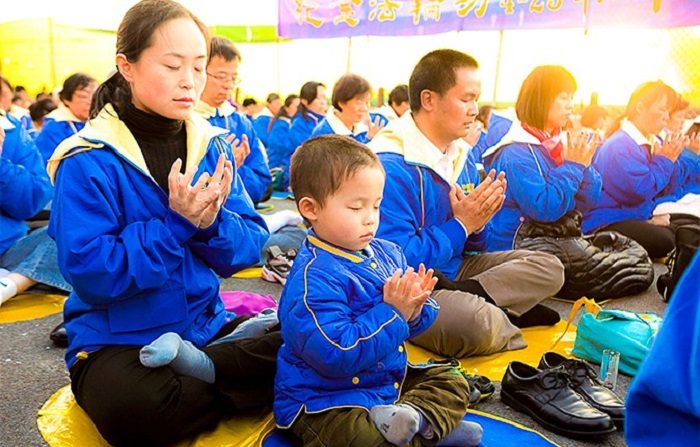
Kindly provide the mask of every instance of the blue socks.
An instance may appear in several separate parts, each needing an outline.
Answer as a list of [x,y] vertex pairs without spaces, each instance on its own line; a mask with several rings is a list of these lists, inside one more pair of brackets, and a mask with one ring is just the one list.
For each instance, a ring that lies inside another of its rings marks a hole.
[[162,335],[150,344],[145,346],[140,350],[139,355],[140,362],[147,367],[154,368],[168,365],[178,374],[194,377],[207,383],[214,383],[215,379],[215,369],[212,360],[202,351],[197,348],[191,343],[182,339],[178,334],[171,332]]

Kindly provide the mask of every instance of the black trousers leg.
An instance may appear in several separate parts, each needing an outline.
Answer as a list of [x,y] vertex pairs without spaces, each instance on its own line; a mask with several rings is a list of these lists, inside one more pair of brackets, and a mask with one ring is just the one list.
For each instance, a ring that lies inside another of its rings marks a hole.
[[656,259],[665,257],[674,249],[675,245],[674,230],[668,227],[663,227],[651,224],[645,221],[640,221],[630,220],[609,225],[602,230],[615,231],[634,240],[644,247],[651,259]]

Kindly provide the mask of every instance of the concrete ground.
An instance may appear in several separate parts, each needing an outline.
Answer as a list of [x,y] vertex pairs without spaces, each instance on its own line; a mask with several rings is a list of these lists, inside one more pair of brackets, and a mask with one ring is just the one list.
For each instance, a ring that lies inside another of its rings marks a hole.
[[[46,446],[36,426],[37,411],[54,392],[70,382],[63,359],[64,350],[53,347],[48,337],[49,332],[61,321],[61,315],[53,315],[46,318],[24,322],[0,325],[0,442],[0,446],[15,447]],[[622,432],[617,432],[604,438],[587,441],[572,440],[541,429],[532,419],[505,406],[496,394],[476,409],[511,419],[538,430],[562,446],[626,446]],[[665,307],[653,285],[649,290],[640,295],[616,300],[607,306],[635,311],[650,311],[662,314]],[[222,283],[222,290],[249,290],[279,297],[281,286],[256,279],[224,279]],[[570,304],[550,300],[548,304],[559,311],[563,317],[567,317],[570,309]],[[630,382],[628,377],[620,375],[618,381],[618,394],[625,395]],[[273,200],[277,209],[290,208],[292,202]],[[657,275],[665,270],[663,266],[656,265]]]

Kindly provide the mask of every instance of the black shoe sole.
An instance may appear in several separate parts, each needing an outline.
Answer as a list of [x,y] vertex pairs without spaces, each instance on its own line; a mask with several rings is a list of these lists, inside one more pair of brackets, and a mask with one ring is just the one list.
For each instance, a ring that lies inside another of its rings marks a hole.
[[528,415],[545,428],[555,433],[570,437],[591,437],[607,435],[616,431],[615,426],[604,431],[587,431],[583,432],[579,431],[566,429],[557,425],[555,425],[543,419],[528,407],[518,401],[502,389],[501,390],[500,394],[502,402],[514,409],[515,409]]

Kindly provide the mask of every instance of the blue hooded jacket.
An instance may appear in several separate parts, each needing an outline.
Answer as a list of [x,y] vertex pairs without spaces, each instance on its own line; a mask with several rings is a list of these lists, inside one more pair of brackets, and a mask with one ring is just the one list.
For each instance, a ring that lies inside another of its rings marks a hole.
[[0,125],[5,133],[5,138],[0,156],[0,255],[4,252],[19,239],[27,234],[29,228],[24,221],[33,216],[43,208],[51,198],[53,191],[45,168],[45,164],[34,142],[17,119],[0,111]]
[[481,182],[473,156],[463,139],[454,142],[459,154],[454,163],[454,177],[449,183],[429,166],[425,153],[433,149],[430,142],[417,128],[410,112],[400,118],[393,121],[378,133],[368,146],[378,155],[386,172],[386,179],[381,207],[380,224],[377,236],[394,242],[402,248],[409,265],[417,269],[421,262],[427,267],[438,269],[451,279],[456,277],[465,252],[483,251],[490,224],[485,225],[482,231],[467,235],[463,226],[453,215],[448,195],[454,183],[467,193]]
[[227,130],[239,140],[246,134],[249,143],[250,153],[241,166],[237,166],[239,175],[247,192],[254,203],[260,202],[264,197],[272,181],[264,147],[257,135],[250,120],[243,114],[237,112],[231,104],[224,102],[221,107],[215,108],[200,100],[197,104],[195,110],[213,125]]
[[501,140],[483,154],[487,168],[505,172],[507,183],[506,198],[502,208],[493,218],[487,245],[488,251],[501,251],[513,249],[514,239],[521,224],[529,220],[544,222],[554,222],[570,211],[576,209],[583,212],[599,200],[602,184],[600,176],[592,166],[586,167],[578,163],[565,160],[562,165],[558,166],[547,150],[537,138],[525,131],[519,123],[515,121]]
[[260,139],[265,147],[269,147],[269,139],[268,141],[270,130],[269,125],[273,117],[270,111],[267,107],[264,107],[259,115],[254,118],[253,123],[254,128],[257,135]]
[[39,134],[35,139],[36,144],[40,151],[45,163],[50,159],[54,151],[62,141],[78,132],[84,127],[85,123],[73,115],[71,111],[65,106],[61,106],[45,116],[44,124]]
[[676,162],[677,168],[668,185],[661,193],[656,203],[671,202],[679,200],[687,194],[691,193],[700,194],[700,155],[696,154],[689,149],[685,148]]
[[592,233],[604,226],[628,220],[647,220],[651,217],[656,201],[660,194],[668,185],[673,175],[678,175],[678,164],[661,155],[652,155],[649,149],[642,146],[626,131],[621,128],[610,137],[595,153],[592,165],[602,178],[602,192],[599,200],[588,200],[594,205],[583,213],[583,233]]
[[300,112],[292,118],[288,133],[278,119],[273,126],[269,140],[269,152],[274,163],[270,163],[272,167],[280,167],[284,169],[283,180],[283,188],[289,187],[289,170],[291,157],[297,147],[310,138],[311,134],[316,126],[323,118],[323,116],[314,112],[308,110],[304,118]]
[[[311,138],[323,135],[335,134],[348,136],[363,144],[367,144],[370,140],[368,137],[368,128],[364,123],[360,123],[351,130],[347,128],[343,122],[333,113],[329,113],[314,129],[311,135]],[[388,122],[387,118],[380,114],[374,113],[370,113],[370,118],[373,122],[378,119],[379,120],[379,124],[385,126]]]
[[[56,193],[48,232],[57,243],[59,268],[74,289],[64,305],[64,319],[69,341],[66,360],[69,367],[81,356],[104,347],[119,345],[142,346],[166,332],[175,332],[197,346],[204,346],[223,327],[227,318],[219,293],[219,276],[226,277],[259,261],[259,253],[269,234],[235,172],[229,197],[212,225],[206,229],[199,229],[169,207],[168,196],[149,175],[139,147],[125,124],[118,118],[111,105],[107,105],[83,130],[60,145],[48,166],[50,176],[55,179]],[[220,153],[233,160],[230,146],[221,136],[225,131],[211,126],[195,113],[185,122],[187,134],[187,168],[198,167],[193,182],[204,172],[214,172]]]
[[375,405],[392,404],[398,400],[405,375],[408,359],[403,343],[425,331],[435,320],[439,307],[431,298],[423,305],[422,313],[412,322],[407,322],[395,307],[384,302],[383,287],[387,279],[398,269],[406,270],[406,262],[399,247],[389,242],[376,239],[371,241],[364,255],[338,248],[318,239],[312,231],[299,251],[280,299],[279,315],[284,343],[279,350],[275,385],[274,416],[278,426],[288,428],[302,411],[313,413],[340,407],[360,407],[369,410]]

